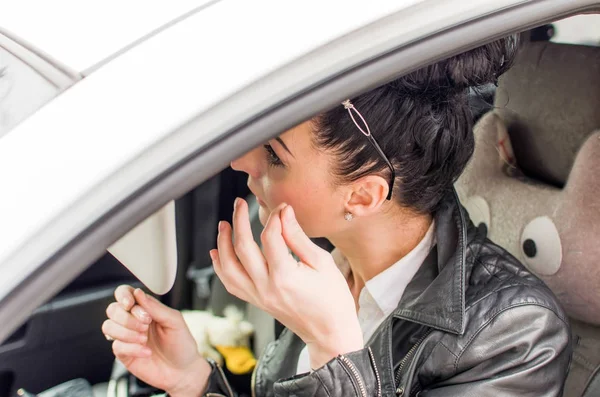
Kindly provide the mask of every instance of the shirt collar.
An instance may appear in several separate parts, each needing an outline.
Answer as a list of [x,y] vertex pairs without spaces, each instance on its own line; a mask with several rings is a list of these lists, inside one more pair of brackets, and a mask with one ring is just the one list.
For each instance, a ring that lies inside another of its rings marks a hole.
[[391,266],[371,279],[366,282],[364,287],[382,312],[386,316],[392,313],[397,307],[406,287],[414,276],[425,259],[429,254],[432,248],[435,244],[435,222],[432,222],[428,230],[423,238],[415,248]]

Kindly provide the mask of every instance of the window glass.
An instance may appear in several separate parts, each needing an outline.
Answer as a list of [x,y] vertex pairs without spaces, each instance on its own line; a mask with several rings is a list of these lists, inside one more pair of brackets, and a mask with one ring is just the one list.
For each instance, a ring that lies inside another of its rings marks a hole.
[[554,36],[551,41],[559,43],[598,46],[600,46],[600,14],[587,14],[585,15],[579,15],[557,21],[552,24],[554,27]]

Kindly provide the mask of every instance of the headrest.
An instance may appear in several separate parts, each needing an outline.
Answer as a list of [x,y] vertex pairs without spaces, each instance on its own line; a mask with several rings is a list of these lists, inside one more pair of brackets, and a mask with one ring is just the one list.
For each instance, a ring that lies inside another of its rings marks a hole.
[[497,112],[506,124],[513,146],[516,158],[522,170],[530,176],[562,188],[566,182],[578,150],[591,132],[600,128],[600,47],[594,47],[546,42],[526,42],[512,68],[500,78],[495,101]]

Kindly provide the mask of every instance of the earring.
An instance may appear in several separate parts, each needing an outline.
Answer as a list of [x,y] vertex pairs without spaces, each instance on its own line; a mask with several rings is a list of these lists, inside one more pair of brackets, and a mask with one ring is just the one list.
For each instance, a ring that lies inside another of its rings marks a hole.
[[346,212],[344,216],[344,219],[347,221],[352,221],[353,219],[353,214],[349,212]]

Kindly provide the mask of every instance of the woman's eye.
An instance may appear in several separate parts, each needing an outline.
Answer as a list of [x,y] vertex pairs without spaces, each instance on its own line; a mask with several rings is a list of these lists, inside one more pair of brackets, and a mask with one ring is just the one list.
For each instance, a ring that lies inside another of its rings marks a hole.
[[277,155],[273,149],[270,144],[265,144],[264,147],[266,150],[267,154],[267,158],[269,165],[274,166],[282,166],[284,165],[280,158]]

